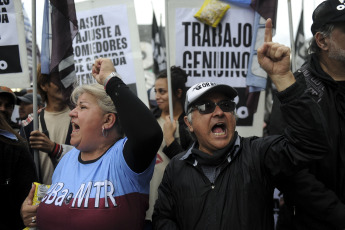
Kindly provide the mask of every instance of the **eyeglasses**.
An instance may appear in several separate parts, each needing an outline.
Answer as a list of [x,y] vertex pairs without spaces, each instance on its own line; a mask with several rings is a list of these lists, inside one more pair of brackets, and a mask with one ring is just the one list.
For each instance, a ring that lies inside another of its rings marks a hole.
[[189,113],[196,109],[198,110],[200,114],[206,114],[213,113],[217,105],[218,105],[223,112],[233,112],[235,108],[236,103],[230,100],[224,100],[217,103],[213,102],[205,102],[205,103],[193,106]]

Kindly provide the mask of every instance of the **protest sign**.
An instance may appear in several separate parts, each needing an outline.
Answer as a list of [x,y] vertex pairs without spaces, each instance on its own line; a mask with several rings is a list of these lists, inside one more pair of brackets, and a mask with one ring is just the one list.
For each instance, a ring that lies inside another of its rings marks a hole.
[[246,83],[246,79],[248,71],[250,54],[252,44],[254,17],[255,11],[248,6],[232,4],[216,28],[210,27],[194,18],[195,13],[200,9],[202,2],[195,0],[187,2],[180,0],[165,0],[169,10],[167,13],[169,33],[166,37],[171,49],[167,52],[170,61],[170,65],[175,65],[180,66],[187,71],[188,75],[187,87],[199,82],[210,81],[222,84],[227,84],[235,88],[238,92],[238,97],[235,98],[236,105],[236,113],[238,117],[237,124],[237,129],[242,136],[249,136],[253,135],[262,136],[263,130],[264,99],[265,93],[261,91],[256,113],[250,113],[247,106],[247,99],[248,91]]
[[103,1],[94,1],[76,2],[76,8],[79,28],[79,32],[73,42],[77,81],[81,84],[88,84],[94,82],[91,73],[92,65],[95,59],[103,57],[111,59],[115,66],[117,72],[121,75],[123,80],[138,96],[144,103],[148,105],[147,93],[145,85],[144,71],[143,69],[138,28],[135,15],[134,2],[126,0],[105,0]]
[[29,75],[27,61],[27,56],[25,38],[23,17],[22,8],[20,0],[8,0],[4,1],[1,1],[0,8],[0,85],[4,85],[11,88],[24,88],[30,86],[29,81]]

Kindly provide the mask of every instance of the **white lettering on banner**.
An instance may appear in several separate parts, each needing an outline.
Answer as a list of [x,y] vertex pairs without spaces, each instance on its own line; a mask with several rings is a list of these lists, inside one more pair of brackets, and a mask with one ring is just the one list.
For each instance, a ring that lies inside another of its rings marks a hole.
[[[113,206],[117,206],[114,196],[115,192],[115,187],[111,181],[105,180],[106,181],[90,182],[81,184],[77,192],[74,197],[71,207],[75,207],[80,208],[82,207],[87,208],[89,207],[90,194],[93,192],[95,195],[94,203],[94,207],[97,208],[100,206],[101,193],[103,190],[103,195],[106,208],[110,207],[109,204],[109,199]],[[41,202],[48,204],[53,204],[60,207],[63,203],[67,204],[71,201],[73,197],[73,193],[70,193],[68,188],[64,188],[64,184],[60,182],[55,184],[51,186],[47,193]]]
[[73,46],[75,55],[75,65],[78,85],[85,84],[95,83],[95,79],[91,76],[92,65],[95,59],[102,58],[107,58],[111,59],[118,72],[121,72],[124,80],[126,84],[135,83],[134,65],[131,47],[129,28],[127,13],[127,9],[125,5],[114,5],[101,8],[95,8],[91,10],[83,11],[78,11],[77,14],[79,28],[79,32],[73,42]]
[[3,60],[0,60],[0,70],[6,70],[8,66],[7,62]]

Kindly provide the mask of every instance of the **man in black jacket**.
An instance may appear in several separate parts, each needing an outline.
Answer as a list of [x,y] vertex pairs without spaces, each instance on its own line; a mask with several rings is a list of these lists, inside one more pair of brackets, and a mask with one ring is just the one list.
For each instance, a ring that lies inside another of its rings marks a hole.
[[[295,74],[295,79],[316,96],[318,104],[321,108],[329,127],[327,135],[332,141],[331,145],[325,158],[312,162],[308,168],[289,178],[289,182],[282,183],[284,192],[285,206],[281,207],[282,212],[279,216],[277,229],[297,229],[328,230],[345,229],[345,114],[345,2],[337,0],[328,0],[321,3],[315,10],[313,14],[313,23],[311,29],[313,36],[309,47],[310,54],[306,62]],[[279,109],[280,102],[275,98],[272,111],[269,131],[269,135],[280,134],[287,125]]]
[[305,91],[303,86],[296,81],[290,69],[290,48],[272,42],[272,24],[269,18],[266,23],[265,42],[258,52],[258,60],[260,65],[268,74],[277,87],[279,98],[283,104],[281,108],[290,126],[286,130],[286,134],[262,138],[254,137],[244,138],[239,136],[236,131],[235,104],[233,100],[237,95],[236,91],[228,85],[219,85],[209,82],[205,82],[194,85],[188,90],[185,105],[186,116],[185,121],[196,140],[191,148],[172,159],[166,169],[159,190],[153,216],[153,222],[155,229],[226,229],[247,230],[251,229],[272,230],[273,226],[272,200],[274,185],[284,176],[289,176],[295,173],[309,161],[322,158],[329,147],[326,131],[326,125],[320,109],[311,94]]

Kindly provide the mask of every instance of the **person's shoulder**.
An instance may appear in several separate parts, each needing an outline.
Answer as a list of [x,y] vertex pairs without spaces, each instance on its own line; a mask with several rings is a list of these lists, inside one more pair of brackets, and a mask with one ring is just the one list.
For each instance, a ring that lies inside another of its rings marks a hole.
[[185,150],[181,152],[174,156],[171,160],[177,161],[178,160],[184,160],[184,158],[186,155],[189,149],[188,149],[186,150]]
[[67,161],[71,158],[77,157],[78,159],[80,152],[80,151],[74,147],[71,149],[66,153],[65,153],[61,159],[61,161]]
[[9,137],[0,136],[0,147],[2,151],[1,152],[11,155],[11,157],[23,155],[21,154],[25,153],[29,153],[28,147],[25,142],[21,141],[22,140],[7,138]]
[[189,160],[188,158],[190,157],[188,153],[188,150],[186,150],[174,156],[170,161],[168,165],[169,168],[173,168],[173,170],[180,170],[181,167],[185,167],[184,166],[187,162]]

